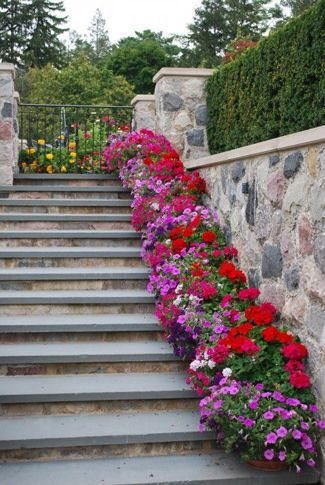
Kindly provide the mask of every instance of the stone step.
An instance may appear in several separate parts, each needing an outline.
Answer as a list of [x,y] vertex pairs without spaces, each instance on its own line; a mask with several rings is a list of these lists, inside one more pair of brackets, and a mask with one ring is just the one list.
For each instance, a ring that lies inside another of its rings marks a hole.
[[126,445],[140,443],[160,443],[192,441],[202,441],[215,438],[215,432],[198,432],[199,415],[196,411],[174,412],[136,413],[129,414],[125,413],[115,414],[67,416],[49,416],[0,418],[0,426],[1,430],[0,445],[0,450],[54,448],[60,447],[109,445]]
[[38,222],[130,222],[131,218],[130,214],[45,214],[11,213],[0,213],[0,222],[31,222],[29,221]]
[[8,317],[0,316],[0,333],[55,333],[62,332],[67,333],[71,332],[75,333],[96,332],[144,332],[161,331],[161,328],[156,317],[152,315],[142,314],[115,314],[84,315],[73,314],[69,315],[42,315],[12,316]]
[[180,373],[133,373],[131,374],[67,375],[59,376],[30,376],[0,377],[0,403],[30,403],[92,401],[142,400],[190,398],[195,398],[196,394],[185,382],[185,375]]
[[141,252],[140,248],[124,247],[99,248],[75,247],[59,247],[37,248],[0,248],[0,259],[27,258],[97,258],[141,258]]
[[92,291],[6,291],[0,291],[0,305],[77,305],[79,304],[84,305],[131,304],[154,303],[154,297],[144,290],[120,290]]
[[101,185],[86,183],[81,181],[77,184],[64,183],[62,184],[53,183],[47,184],[39,184],[29,185],[21,184],[10,186],[0,186],[0,198],[3,199],[60,199],[64,199],[68,200],[73,199],[126,199],[130,200],[131,196],[129,189],[121,186],[120,181],[113,182],[108,185]]
[[273,473],[258,471],[241,462],[237,454],[227,454],[218,449],[211,453],[193,453],[186,455],[177,454],[161,456],[116,457],[106,459],[76,460],[62,460],[54,462],[14,463],[8,463],[0,464],[0,472],[4,485],[69,485],[73,484],[80,485],[235,485],[281,485],[314,484],[319,481],[319,471],[303,468],[299,474],[286,470]]
[[24,184],[22,185],[15,185],[11,186],[5,185],[0,185],[0,194],[7,194],[15,192],[27,192],[31,193],[38,192],[64,192],[99,193],[103,192],[124,193],[128,193],[131,191],[129,189],[121,186],[108,185],[102,186],[95,185],[79,186],[73,186],[61,184],[49,185],[38,185]]
[[27,214],[31,213],[36,214],[111,214],[115,213],[124,214],[129,214],[131,210],[131,200],[125,199],[53,199],[0,199],[0,214],[9,214],[14,213]]
[[54,184],[67,185],[74,185],[72,186],[81,185],[121,185],[119,177],[111,175],[93,174],[19,174],[14,177],[14,184],[17,185],[27,184],[40,185],[50,185]]
[[97,362],[159,362],[178,361],[171,348],[166,342],[159,341],[103,342],[96,341],[92,342],[80,342],[76,343],[62,342],[31,343],[5,344],[0,344],[0,364],[72,363]]
[[0,231],[0,247],[8,247],[13,248],[18,246],[29,247],[35,247],[62,246],[66,247],[85,246],[106,246],[126,246],[139,247],[141,244],[141,236],[133,230],[110,230],[106,231],[96,230],[32,230],[28,231],[24,230],[17,230],[15,231]]

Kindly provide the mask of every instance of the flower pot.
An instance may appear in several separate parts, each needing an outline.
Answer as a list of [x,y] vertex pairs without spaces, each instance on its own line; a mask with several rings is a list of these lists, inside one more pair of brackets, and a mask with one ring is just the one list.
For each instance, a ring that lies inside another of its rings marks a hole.
[[256,469],[266,471],[276,471],[285,470],[288,466],[286,462],[283,462],[275,460],[247,460],[246,463],[250,466]]

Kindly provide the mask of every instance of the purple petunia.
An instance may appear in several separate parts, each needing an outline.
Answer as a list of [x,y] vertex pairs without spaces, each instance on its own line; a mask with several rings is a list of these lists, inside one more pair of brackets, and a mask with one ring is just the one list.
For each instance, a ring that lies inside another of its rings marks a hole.
[[274,413],[270,411],[266,411],[263,415],[264,419],[268,420],[272,420],[274,417]]
[[278,438],[278,437],[275,432],[271,432],[267,434],[266,439],[266,443],[269,444],[275,444]]
[[317,422],[317,426],[321,429],[325,429],[325,420],[318,420]]
[[292,437],[296,440],[300,440],[302,437],[302,432],[300,430],[296,429],[292,432]]
[[279,402],[285,402],[286,399],[285,398],[282,394],[282,393],[278,391],[274,391],[273,394],[273,398]]
[[284,461],[286,459],[286,455],[285,451],[280,451],[278,454],[279,461]]
[[258,401],[254,400],[253,400],[249,402],[249,408],[253,410],[257,409],[259,404],[258,405]]
[[250,427],[254,427],[255,423],[255,421],[249,418],[245,419],[243,423],[245,427],[252,428]]
[[301,404],[301,403],[299,399],[291,398],[287,398],[286,403],[287,404],[291,406],[295,407]]
[[280,426],[276,431],[277,436],[281,438],[283,438],[287,435],[288,431],[284,426]]
[[269,449],[264,452],[264,456],[266,460],[272,460],[274,457],[274,451],[273,449]]

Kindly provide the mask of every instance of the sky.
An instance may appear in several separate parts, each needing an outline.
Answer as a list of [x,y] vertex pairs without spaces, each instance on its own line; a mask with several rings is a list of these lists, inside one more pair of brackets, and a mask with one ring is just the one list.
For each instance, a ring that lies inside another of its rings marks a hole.
[[106,21],[107,29],[109,33],[110,41],[114,43],[123,37],[133,35],[135,31],[142,31],[146,29],[150,29],[156,32],[162,31],[164,35],[173,34],[185,34],[187,30],[187,25],[192,22],[195,8],[201,4],[201,0],[91,0],[64,0],[65,8],[69,18],[68,28],[76,31],[82,34],[87,33],[87,29],[95,12],[96,8],[100,9]]

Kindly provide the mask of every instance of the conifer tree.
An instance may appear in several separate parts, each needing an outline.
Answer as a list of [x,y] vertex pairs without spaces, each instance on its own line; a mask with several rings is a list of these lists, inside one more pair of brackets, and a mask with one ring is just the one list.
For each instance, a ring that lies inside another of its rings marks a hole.
[[28,29],[26,25],[26,20],[28,17],[28,6],[25,0],[0,0],[0,59],[3,62],[8,62],[13,63],[17,66],[21,66],[23,49],[25,48],[28,35]]
[[100,62],[108,53],[110,49],[110,44],[108,32],[106,28],[106,22],[100,10],[97,8],[95,14],[88,29],[89,35],[89,42],[92,48],[93,54],[93,58],[92,60],[96,63]]

